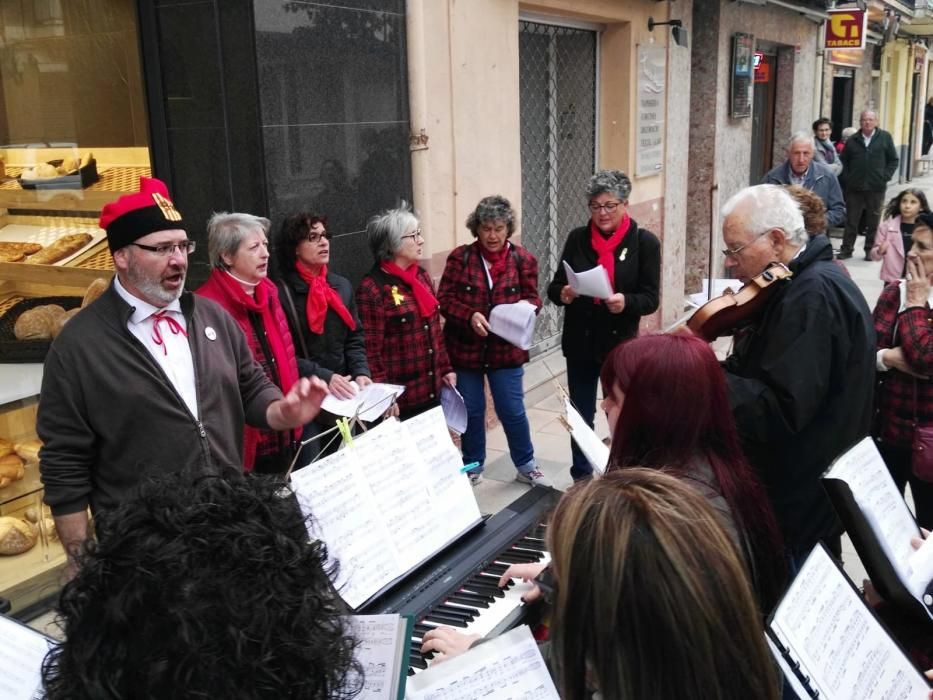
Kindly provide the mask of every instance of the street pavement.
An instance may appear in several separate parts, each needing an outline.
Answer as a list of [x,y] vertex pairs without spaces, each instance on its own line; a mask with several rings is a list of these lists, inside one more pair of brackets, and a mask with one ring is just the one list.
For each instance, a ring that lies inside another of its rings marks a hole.
[[[566,387],[564,359],[558,349],[534,360],[526,369],[525,387],[533,387],[526,392],[526,408],[531,428],[535,454],[539,467],[554,483],[556,488],[563,490],[570,486],[569,466],[571,459],[569,435],[558,418],[564,413],[553,384],[557,380]],[[496,513],[531,487],[515,482],[515,470],[508,453],[507,441],[499,423],[487,430],[487,458],[483,482],[473,488],[482,513]],[[860,237],[855,246],[856,255],[844,263],[867,300],[869,308],[873,308],[883,286],[878,276],[881,262],[865,262],[861,256],[863,241]],[[846,537],[843,545],[845,569],[859,586],[865,576],[864,569]],[[914,178],[912,182],[888,187],[886,202],[906,187],[917,187],[925,192],[929,200],[933,203],[933,174]],[[605,415],[597,410],[596,431],[601,438],[609,435]],[[841,240],[833,237],[834,247],[838,250]]]

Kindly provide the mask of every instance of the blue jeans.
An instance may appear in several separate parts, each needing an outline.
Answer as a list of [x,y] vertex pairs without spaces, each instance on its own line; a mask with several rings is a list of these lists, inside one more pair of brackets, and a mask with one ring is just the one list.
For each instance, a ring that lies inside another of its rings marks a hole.
[[[597,388],[601,366],[593,360],[578,358],[567,358],[567,377],[568,391],[570,399],[586,423],[593,428],[596,410]],[[571,437],[572,463],[570,473],[574,481],[591,477],[593,473],[593,467]]]
[[486,454],[486,400],[484,388],[484,376],[488,379],[496,413],[505,432],[511,458],[518,471],[525,474],[537,468],[530,436],[530,429],[525,410],[522,379],[524,372],[523,367],[480,371],[455,368],[457,376],[457,387],[464,399],[468,417],[467,431],[460,437],[464,464],[478,462],[479,466],[473,472],[482,472]]

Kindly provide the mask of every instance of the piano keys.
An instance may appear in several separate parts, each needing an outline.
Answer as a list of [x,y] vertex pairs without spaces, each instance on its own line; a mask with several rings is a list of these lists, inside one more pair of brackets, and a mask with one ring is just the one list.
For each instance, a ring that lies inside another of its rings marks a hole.
[[561,492],[549,488],[535,487],[433,558],[381,596],[358,610],[361,614],[396,613],[415,616],[415,625],[410,645],[410,675],[426,668],[430,659],[422,656],[420,651],[422,636],[435,626],[451,626],[459,631],[484,637],[496,635],[522,623],[526,610],[520,598],[534,585],[514,579],[501,590],[498,586],[499,577],[513,563],[548,563],[550,559],[545,542],[545,519],[560,498]]

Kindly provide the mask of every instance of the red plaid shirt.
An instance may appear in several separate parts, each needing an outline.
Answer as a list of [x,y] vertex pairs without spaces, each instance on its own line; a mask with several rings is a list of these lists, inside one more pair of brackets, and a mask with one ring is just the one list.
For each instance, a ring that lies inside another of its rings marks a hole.
[[488,320],[492,306],[526,300],[540,309],[541,303],[537,288],[538,280],[538,264],[534,256],[524,249],[513,245],[507,255],[506,267],[491,291],[478,242],[454,249],[449,255],[439,288],[439,299],[446,322],[444,329],[445,343],[454,367],[475,370],[520,367],[528,361],[529,353],[492,334],[483,338],[473,330],[471,320],[474,313],[479,311]]
[[[876,398],[876,422],[875,435],[883,442],[894,446],[909,447],[912,441],[915,418],[922,425],[933,424],[933,381],[918,379],[893,369],[879,374]],[[910,366],[922,374],[933,377],[933,311],[928,307],[909,307],[899,314],[900,300],[900,282],[894,282],[885,287],[874,310],[874,323],[877,335],[877,349],[901,347]]]
[[[406,391],[397,401],[402,412],[438,403],[443,376],[452,370],[445,347],[438,312],[428,319],[422,319],[410,287],[402,280],[376,267],[362,279],[356,291],[357,305],[364,332],[367,356],[373,381],[405,385]],[[430,277],[420,266],[417,273],[420,280],[435,290]]]

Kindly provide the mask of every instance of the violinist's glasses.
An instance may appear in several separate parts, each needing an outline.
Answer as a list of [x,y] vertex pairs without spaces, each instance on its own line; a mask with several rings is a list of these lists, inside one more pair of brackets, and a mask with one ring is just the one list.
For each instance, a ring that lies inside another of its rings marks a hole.
[[722,249],[723,256],[733,259],[738,259],[740,252],[750,245],[755,242],[756,239],[740,246],[732,249],[728,248]]

